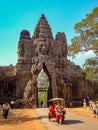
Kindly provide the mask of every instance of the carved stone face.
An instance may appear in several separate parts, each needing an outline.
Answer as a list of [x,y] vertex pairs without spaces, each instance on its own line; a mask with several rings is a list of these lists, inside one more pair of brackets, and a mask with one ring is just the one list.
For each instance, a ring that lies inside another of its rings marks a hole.
[[48,44],[47,44],[43,42],[38,45],[38,50],[40,54],[47,54],[48,46]]
[[43,44],[39,44],[38,47],[38,51],[41,52],[42,52]]

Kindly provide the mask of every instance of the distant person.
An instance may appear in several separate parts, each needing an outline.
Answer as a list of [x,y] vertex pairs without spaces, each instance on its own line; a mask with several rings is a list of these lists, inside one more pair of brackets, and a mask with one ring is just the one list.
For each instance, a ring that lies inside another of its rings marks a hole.
[[89,111],[92,110],[92,100],[90,100],[89,103]]
[[86,112],[87,105],[86,101],[83,101],[83,108]]
[[0,103],[0,112],[2,109],[2,107]]
[[83,102],[86,102],[86,99],[84,97]]
[[47,107],[47,104],[44,102],[42,106],[45,107]]
[[98,119],[98,100],[96,103],[96,116]]
[[72,102],[69,103],[70,108],[72,108]]
[[14,103],[13,99],[10,103],[12,110],[14,107],[15,101]]
[[3,115],[2,115],[4,118],[5,120],[7,118],[10,107],[9,103],[7,102],[5,102],[2,106],[3,111]]
[[92,108],[94,116],[95,118],[96,116],[96,109],[97,111],[96,106],[96,102],[94,100],[92,103]]
[[43,107],[43,100],[41,100],[40,105],[41,103],[41,107]]

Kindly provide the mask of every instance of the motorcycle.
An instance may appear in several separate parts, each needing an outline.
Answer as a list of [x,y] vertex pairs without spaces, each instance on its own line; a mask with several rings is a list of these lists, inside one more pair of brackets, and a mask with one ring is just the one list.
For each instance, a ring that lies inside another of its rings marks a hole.
[[56,122],[58,122],[61,126],[64,122],[65,116],[66,113],[65,110],[58,110],[56,113]]

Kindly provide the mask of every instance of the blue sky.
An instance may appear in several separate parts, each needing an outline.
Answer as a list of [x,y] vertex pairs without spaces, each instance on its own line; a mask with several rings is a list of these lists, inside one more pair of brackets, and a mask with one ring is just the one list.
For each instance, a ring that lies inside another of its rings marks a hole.
[[[59,32],[63,32],[66,34],[67,42],[68,44],[72,43],[70,42],[72,37],[73,38],[76,35],[74,29],[74,25],[79,22],[83,19],[85,18],[86,14],[91,13],[94,8],[94,7],[98,7],[98,0],[1,0],[0,3],[0,65],[8,65],[13,64],[14,66],[17,62],[17,50],[20,33],[21,31],[25,29],[29,31],[32,37],[34,30],[34,29],[42,13],[44,13],[52,30],[53,35],[55,38],[56,33]],[[85,59],[85,57],[90,57],[92,56],[92,53],[87,53],[86,56],[84,55],[78,55],[78,56],[75,60],[74,58],[75,64],[83,65],[82,64],[84,63]]]

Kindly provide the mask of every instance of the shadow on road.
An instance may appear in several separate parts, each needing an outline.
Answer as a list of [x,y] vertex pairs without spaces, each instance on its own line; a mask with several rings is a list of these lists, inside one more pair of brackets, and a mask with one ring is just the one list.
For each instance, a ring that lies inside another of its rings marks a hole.
[[48,118],[48,116],[43,116],[45,115],[41,116],[38,116],[39,119]]
[[40,120],[40,118],[38,117],[33,117],[23,116],[21,117],[12,118],[4,119],[0,119],[0,125],[7,125],[5,124],[15,125],[20,124],[24,122],[36,120]]
[[[40,120],[40,117],[33,117],[35,116],[31,117],[27,115],[23,116],[25,115],[21,115],[21,113],[17,113],[17,110],[16,113],[10,112],[9,113],[8,118],[7,119],[3,119],[1,112],[0,115],[0,125],[7,125],[5,124],[9,125],[8,124],[13,125],[22,124],[20,123],[31,121]],[[15,112],[15,111],[14,110],[14,112]]]
[[79,120],[65,120],[64,122],[65,126],[67,124],[68,125],[80,123],[85,123]]

